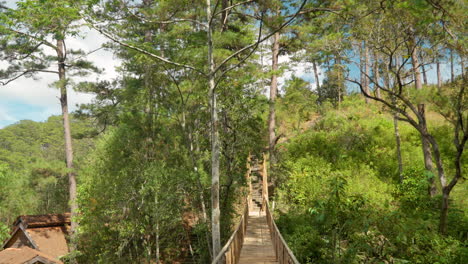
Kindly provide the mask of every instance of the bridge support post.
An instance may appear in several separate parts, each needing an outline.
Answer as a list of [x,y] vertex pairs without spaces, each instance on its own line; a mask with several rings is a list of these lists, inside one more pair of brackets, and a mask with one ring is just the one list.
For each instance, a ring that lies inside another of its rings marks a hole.
[[[262,197],[264,197],[265,201],[264,201],[265,203],[268,202],[268,184],[267,165],[267,157],[265,153],[263,153],[263,157],[262,172]],[[263,207],[264,207],[263,210],[265,209],[266,204],[264,204]]]

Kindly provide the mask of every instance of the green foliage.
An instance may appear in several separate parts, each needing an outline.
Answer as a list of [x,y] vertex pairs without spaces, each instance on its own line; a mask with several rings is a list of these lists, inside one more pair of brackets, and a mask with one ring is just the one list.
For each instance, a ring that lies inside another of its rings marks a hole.
[[[36,122],[24,120],[0,130],[0,167],[0,221],[10,227],[17,215],[28,214],[63,213],[68,211],[68,179],[66,175],[67,170],[63,161],[64,153],[62,122],[60,117],[52,116],[45,122]],[[83,158],[94,145],[94,139],[86,137],[74,138],[75,150],[76,168],[81,168]],[[85,120],[77,120],[72,117],[73,136],[80,135],[86,135],[95,130],[92,124]]]
[[[80,239],[82,257],[87,261],[98,263],[111,261],[115,263],[125,263],[154,257],[154,253],[156,236],[160,236],[161,254],[168,260],[179,256],[179,252],[173,250],[179,246],[179,240],[185,240],[186,236],[183,228],[181,215],[184,209],[178,205],[184,204],[181,186],[186,175],[190,175],[183,167],[175,166],[171,168],[165,164],[171,162],[169,153],[165,153],[169,159],[159,159],[149,158],[151,151],[143,131],[138,128],[138,122],[128,125],[123,125],[107,134],[99,143],[97,149],[89,159],[89,165],[83,172],[84,181],[80,187],[80,208],[81,212]],[[180,156],[179,162],[184,162],[184,157]],[[181,236],[172,236],[173,233]]]
[[282,127],[287,127],[291,126],[291,128],[297,131],[301,131],[301,125],[310,118],[311,114],[315,112],[316,106],[317,96],[310,90],[310,86],[307,82],[300,78],[293,76],[292,79],[287,81],[285,85],[285,95],[279,99],[277,103],[277,108],[278,118],[282,123]]
[[1,238],[6,238],[6,236],[10,230],[10,226],[16,217],[25,210],[27,210],[32,207],[36,206],[33,194],[31,188],[23,188],[28,185],[27,179],[21,175],[16,174],[10,169],[8,164],[0,162],[0,222],[2,223],[1,228]]
[[280,216],[276,222],[281,227],[281,231],[289,246],[293,251],[296,257],[298,255],[300,263],[307,263],[307,261],[316,260],[324,260],[325,249],[327,242],[321,238],[319,231],[310,224],[313,220],[310,214],[300,214],[288,213]]
[[[74,86],[78,91],[95,94],[95,100],[90,104],[81,106],[78,116],[95,118],[97,125],[84,120],[72,120],[75,160],[75,168],[78,173],[80,210],[79,251],[73,252],[63,260],[77,258],[83,263],[160,263],[156,251],[164,262],[209,262],[210,235],[209,206],[211,130],[216,124],[220,134],[220,199],[222,239],[227,240],[236,222],[245,184],[245,160],[249,152],[258,156],[266,145],[265,128],[268,101],[263,94],[265,83],[261,80],[274,74],[283,75],[283,69],[262,73],[255,53],[258,25],[253,19],[261,17],[263,26],[271,30],[295,15],[289,14],[303,1],[212,1],[214,20],[206,21],[206,7],[203,1],[175,0],[168,1],[20,0],[16,10],[0,8],[0,57],[10,65],[0,71],[0,78],[5,84],[19,76],[32,77],[43,71],[57,73],[51,67],[65,60],[67,76],[84,76],[102,71],[85,59],[86,53],[81,50],[69,50],[62,56],[56,42],[80,35],[82,22],[90,23],[124,45],[107,44],[122,61],[118,79],[111,81],[74,83],[71,79],[63,79],[50,85],[59,88]],[[356,95],[346,96],[347,64],[353,64],[353,45],[366,40],[366,47],[380,56],[391,54],[391,59],[410,59],[414,45],[420,45],[423,60],[439,52],[431,47],[441,45],[465,53],[463,18],[466,10],[459,1],[440,1],[436,3],[420,0],[383,1],[336,0],[332,1],[305,1],[304,12],[281,31],[281,53],[295,53],[296,60],[305,60],[319,65],[326,78],[315,92],[305,80],[295,77],[285,83],[284,93],[275,103],[281,143],[277,145],[279,161],[274,168],[275,198],[279,204],[278,223],[285,238],[302,263],[464,263],[468,257],[467,244],[468,217],[465,185],[457,184],[450,206],[448,237],[437,234],[439,197],[427,198],[427,179],[435,176],[423,170],[419,132],[400,122],[404,168],[402,183],[399,178],[392,118],[376,105],[366,104]],[[68,208],[67,182],[60,117],[51,117],[46,123],[23,121],[0,131],[0,240],[7,236],[8,228],[18,214],[65,212]],[[407,89],[400,95],[417,104],[424,103],[430,124],[429,129],[439,143],[447,175],[455,174],[453,144],[462,134],[452,132],[456,109],[467,120],[465,80],[458,79],[440,91],[431,86],[421,90]],[[215,77],[219,122],[212,125],[207,77]],[[212,50],[217,73],[210,72],[207,63],[208,50]],[[376,61],[377,70],[386,79],[385,61]],[[105,133],[94,150],[94,140],[90,138],[99,134],[96,128]],[[208,46],[207,25],[213,28],[213,46]],[[411,75],[407,64],[398,69],[405,78]],[[468,169],[466,152],[461,158],[463,172]],[[52,57],[46,49],[53,49],[58,53]],[[161,56],[176,63],[161,62]],[[443,115],[447,121],[443,121],[433,110]]]
[[323,82],[319,91],[319,102],[330,101],[333,105],[337,106],[343,99],[346,92],[345,82],[344,75],[344,66],[335,62],[332,69],[326,72],[326,77]]
[[[5,241],[8,237],[9,239],[10,229],[6,224],[4,224],[6,223],[0,222],[0,241]],[[0,248],[1,251],[4,248]]]
[[427,194],[429,186],[428,182],[428,178],[435,177],[432,173],[422,169],[410,168],[405,169],[403,181],[399,184],[397,186],[395,193],[395,195],[399,200],[403,209],[409,212],[420,209],[426,209],[429,205],[430,199],[428,199]]
[[[439,207],[440,197],[428,198],[428,178],[435,175],[424,170],[419,135],[410,127],[400,122],[400,132],[403,144],[404,177],[403,182],[399,183],[393,127],[391,116],[384,115],[373,105],[363,106],[362,99],[347,97],[339,110],[328,110],[317,120],[311,128],[303,133],[290,138],[284,143],[278,146],[280,153],[280,167],[284,176],[279,182],[280,187],[277,191],[278,215],[277,223],[289,245],[301,263],[458,263],[466,258],[466,234],[468,217],[463,207],[466,190],[461,186],[455,196],[449,216],[451,230],[449,236],[445,237],[438,234]],[[435,136],[442,138],[440,146],[442,150],[451,145],[450,139],[445,139],[447,128],[443,122],[431,129],[438,131]]]

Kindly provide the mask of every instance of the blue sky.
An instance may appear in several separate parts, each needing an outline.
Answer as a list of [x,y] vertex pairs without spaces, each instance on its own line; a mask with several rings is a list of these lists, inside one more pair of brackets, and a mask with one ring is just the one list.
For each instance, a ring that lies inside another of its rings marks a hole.
[[[3,127],[17,121],[19,117],[24,117],[20,119],[33,119],[38,118],[38,113],[44,113],[40,106],[38,106],[20,101],[4,100],[6,99],[0,98],[0,127]],[[47,118],[47,116],[43,116],[39,119],[43,120]],[[14,114],[18,112],[20,114]]]
[[[436,64],[431,64],[426,66],[425,67],[428,84],[436,84],[437,82]],[[442,64],[440,65],[442,78],[443,82],[450,80],[450,66],[447,64]],[[350,76],[359,79],[359,70],[358,68],[354,66],[351,70]],[[456,76],[461,74],[461,68],[459,64],[455,63],[454,64],[454,70],[455,76]],[[357,85],[350,83],[348,89],[350,91],[358,91],[359,89]],[[422,79],[422,74],[421,77]]]
[[[36,80],[29,78],[21,78],[5,86],[0,86],[0,128],[17,122],[26,119],[37,121],[44,121],[51,115],[57,115],[61,114],[61,108],[59,99],[59,91],[55,88],[51,88],[50,84],[57,80],[58,77],[54,74],[46,74],[37,75],[41,78]],[[95,62],[98,67],[105,69],[105,74],[99,78],[108,79],[116,76],[115,67],[120,61],[113,59],[112,53],[104,51],[92,55],[90,59]],[[90,103],[94,97],[89,94],[79,93],[69,89],[68,93],[69,97],[69,110],[73,111],[77,109],[76,104]],[[90,76],[91,80],[96,79],[96,76]],[[0,63],[0,67],[5,66],[4,63]],[[69,44],[73,44],[72,40]]]
[[[49,116],[62,114],[59,99],[59,91],[55,88],[48,87],[50,84],[57,80],[57,75],[47,73],[38,75],[39,79],[21,78],[5,86],[0,86],[0,128],[27,119],[37,121],[45,121]],[[119,65],[120,61],[114,57],[111,52],[104,50],[99,50],[89,56],[89,59],[95,63],[97,67],[105,69],[104,74],[99,77],[103,79],[109,79],[116,76],[115,67]],[[106,40],[96,32],[88,30],[84,32],[85,38],[68,38],[67,43],[68,49],[82,49],[86,51],[91,51],[96,49],[102,45]],[[78,93],[69,88],[69,108],[71,112],[77,109],[76,104],[88,103],[92,101],[93,96],[88,94]],[[15,0],[7,0],[6,4],[13,8]],[[0,62],[0,68],[7,66],[7,62]],[[92,80],[97,78],[96,76],[86,77]],[[53,51],[49,50],[48,53],[53,54]]]

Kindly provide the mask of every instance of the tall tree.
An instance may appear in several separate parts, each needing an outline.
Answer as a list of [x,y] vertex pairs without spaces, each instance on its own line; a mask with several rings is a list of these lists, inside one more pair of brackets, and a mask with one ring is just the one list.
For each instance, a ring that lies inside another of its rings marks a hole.
[[[360,60],[360,80],[362,84],[363,82],[364,90],[368,93],[369,93],[369,89],[368,82],[366,74],[368,73],[367,66],[367,58],[366,53],[368,53],[368,48],[365,42],[363,40],[360,45],[359,49],[360,53],[359,62]],[[366,97],[364,97],[366,103],[369,103],[369,99]]]
[[[413,73],[415,86],[416,90],[423,90],[423,85],[421,77],[421,66],[419,60],[419,54],[420,46],[416,39],[415,35],[416,33],[414,28],[410,28],[408,31],[409,41],[408,41],[411,48],[412,49],[411,54],[412,69]],[[424,158],[424,162],[426,170],[432,174],[433,168],[432,156],[430,144],[425,137],[421,136],[422,148]],[[435,196],[437,190],[436,187],[434,177],[430,177],[430,186],[428,191],[430,196]],[[425,106],[423,102],[418,105],[418,110],[422,119],[422,122],[426,122]]]
[[270,85],[269,102],[269,109],[268,130],[269,146],[270,164],[270,168],[274,164],[276,160],[274,151],[276,143],[276,135],[275,131],[276,127],[276,119],[275,106],[278,89],[278,62],[280,46],[280,33],[276,32],[273,36],[272,45],[272,63],[271,67],[272,73]]
[[[380,81],[380,63],[379,58],[376,52],[374,52],[374,67],[373,72],[375,80],[378,82]],[[379,85],[374,85],[374,88],[377,98],[380,98],[381,96],[380,90],[378,86]]]
[[454,61],[453,50],[451,49],[449,50],[450,58],[450,82],[454,82],[455,77],[454,66]]
[[[42,73],[56,74],[59,80],[53,84],[60,90],[60,102],[62,111],[66,166],[68,170],[70,207],[72,216],[71,231],[72,242],[71,249],[75,249],[74,235],[77,228],[76,215],[78,210],[76,199],[77,185],[73,162],[73,152],[68,103],[68,88],[71,84],[69,76],[78,75],[82,76],[94,71],[99,70],[90,63],[84,59],[86,54],[80,50],[66,50],[66,38],[79,34],[79,26],[77,22],[79,18],[79,10],[72,6],[72,2],[65,0],[56,1],[48,0],[40,1],[24,0],[17,2],[17,9],[6,8],[0,15],[0,33],[3,59],[9,62],[9,67],[0,73],[0,77],[5,85],[21,77],[32,77]],[[49,52],[55,53],[51,57]]]
[[206,0],[206,13],[207,29],[208,67],[208,81],[211,112],[211,143],[212,147],[211,151],[212,155],[211,166],[211,177],[212,182],[211,189],[211,206],[212,214],[211,218],[212,228],[212,246],[213,255],[215,256],[220,252],[221,248],[220,216],[219,200],[220,178],[220,154],[219,131],[218,109],[217,100],[215,73],[215,67],[213,49],[213,23],[212,6],[210,0]]
[[[409,30],[407,19],[411,21],[420,21],[417,25],[420,29],[440,26],[440,23],[433,23],[438,19],[437,14],[438,10],[434,10],[434,7],[426,3],[420,3],[414,9],[408,11],[408,2],[403,2],[399,4],[385,6],[379,25],[375,27],[372,33],[380,37],[371,39],[373,47],[385,55],[386,62],[390,67],[390,71],[395,81],[395,89],[389,89],[381,86],[380,89],[389,96],[380,98],[367,93],[363,83],[352,79],[347,79],[358,85],[366,97],[379,102],[400,114],[399,119],[408,123],[416,129],[423,140],[428,142],[436,164],[438,177],[442,188],[442,201],[440,214],[439,231],[444,235],[447,231],[447,223],[449,200],[450,193],[461,177],[461,165],[459,157],[463,154],[468,135],[468,129],[463,127],[466,126],[465,103],[466,98],[464,85],[455,86],[448,95],[442,95],[443,100],[450,101],[451,108],[446,110],[451,114],[443,113],[453,125],[455,154],[455,172],[449,183],[447,178],[438,141],[429,130],[425,115],[419,106],[421,98],[416,98],[410,94],[408,88],[411,82],[406,81],[416,68],[413,64],[410,72],[405,71],[415,50],[413,30]],[[417,16],[420,14],[433,12],[437,15],[421,22]],[[403,55],[403,60],[398,63],[393,59],[401,54]],[[421,37],[425,34],[421,31],[417,34]],[[395,98],[396,104],[392,101],[386,98]],[[407,95],[403,94],[404,90],[408,91]],[[377,85],[377,81],[372,81]]]
[[440,63],[439,60],[437,60],[436,65],[437,82],[437,86],[439,90],[441,89],[443,80],[442,81],[442,76],[440,67]]
[[313,67],[314,77],[315,79],[316,89],[318,93],[320,90],[320,83],[318,70],[317,63],[315,60],[312,61]]
[[[286,15],[287,19],[274,30],[267,34],[263,34],[263,7],[254,5],[251,1],[233,3],[222,10],[216,9],[221,6],[208,0],[203,5],[194,7],[203,7],[206,13],[201,16],[195,14],[195,20],[190,12],[162,13],[161,19],[149,22],[159,24],[175,24],[192,23],[203,30],[205,42],[204,47],[207,53],[205,63],[201,64],[196,58],[191,60],[181,57],[169,58],[156,49],[121,39],[115,28],[119,24],[108,20],[103,21],[101,14],[94,9],[88,9],[93,13],[85,18],[92,26],[106,37],[122,46],[136,51],[148,56],[153,59],[168,65],[195,72],[205,77],[208,95],[210,99],[211,149],[211,187],[212,213],[211,222],[213,257],[217,255],[221,247],[219,197],[220,183],[220,162],[219,123],[217,99],[218,95],[216,89],[227,73],[243,64],[254,52],[260,43],[268,39],[284,27],[292,22],[307,1],[301,1],[299,7],[294,10],[289,10],[290,15]],[[239,17],[252,16],[244,14],[248,11],[253,11],[256,18],[260,18],[259,34],[255,41],[224,50],[224,54],[215,55],[215,48],[222,37],[233,32],[220,30],[224,27],[229,28],[229,24],[223,22],[232,20],[229,16],[237,16],[236,21],[244,21]],[[118,3],[119,9],[129,10],[126,4]],[[135,13],[130,13],[144,23],[147,22]],[[106,23],[105,29],[100,23]],[[188,11],[195,11],[187,7]],[[228,10],[231,15],[226,15]]]
[[[345,25],[345,21],[338,15],[342,7],[339,1],[309,1],[302,13],[300,21],[291,27],[290,32],[286,33],[288,39],[285,43],[285,50],[291,54],[295,60],[312,64],[312,68],[319,103],[327,99],[331,99],[334,104],[339,105],[346,93],[343,82],[344,78],[344,64],[346,64],[343,54],[349,45],[344,37]],[[320,83],[319,76],[319,68],[323,63],[329,67],[320,68],[327,77],[322,86]]]

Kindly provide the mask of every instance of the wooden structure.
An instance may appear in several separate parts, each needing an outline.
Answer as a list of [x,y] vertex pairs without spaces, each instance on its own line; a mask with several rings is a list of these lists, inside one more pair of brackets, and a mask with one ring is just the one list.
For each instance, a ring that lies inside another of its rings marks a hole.
[[233,264],[238,263],[237,260],[239,259],[244,240],[247,229],[247,221],[249,214],[249,202],[246,198],[245,204],[244,211],[239,223],[237,227],[233,233],[230,238],[217,256],[213,261],[213,263],[222,263]]
[[276,256],[278,263],[299,264],[299,263],[293,253],[288,246],[277,227],[275,222],[270,211],[268,200],[264,197],[263,197],[265,205],[266,218],[271,235],[271,239],[275,250]]
[[[268,198],[269,197],[268,190],[268,185],[267,166],[267,159],[265,153],[263,153],[263,157],[262,170],[261,174],[262,176],[262,195]],[[265,208],[266,204],[263,204],[263,200],[262,203],[262,210],[265,211]]]
[[247,230],[240,256],[237,263],[250,264],[262,263],[275,264],[279,263],[276,258],[276,256],[272,242],[268,225],[264,214],[253,213],[249,215],[248,224]]
[[[299,264],[294,255],[287,245],[276,225],[269,207],[268,196],[268,184],[266,158],[263,154],[263,162],[261,170],[262,183],[252,184],[251,177],[252,170],[249,164],[246,166],[248,171],[246,175],[249,188],[249,192],[244,210],[238,225],[228,241],[217,256],[213,260],[212,264],[218,264],[222,263],[233,264],[277,264]],[[249,156],[248,161],[251,161]]]
[[[57,262],[60,257],[69,253],[67,238],[70,227],[70,213],[65,214],[32,215],[27,215],[19,216],[14,223],[13,230],[9,239],[7,239],[3,245],[3,248],[7,249],[10,255],[19,252],[11,249],[17,249],[27,247],[39,252],[43,255],[47,256]],[[29,250],[27,254],[32,254]],[[2,251],[3,254],[7,254]]]
[[29,247],[23,247],[19,248],[8,248],[0,252],[0,264],[63,264],[63,262],[59,260],[55,259],[55,258],[37,250],[33,249]]

